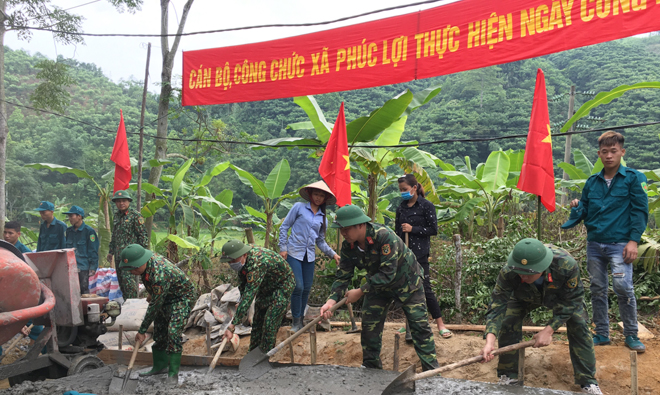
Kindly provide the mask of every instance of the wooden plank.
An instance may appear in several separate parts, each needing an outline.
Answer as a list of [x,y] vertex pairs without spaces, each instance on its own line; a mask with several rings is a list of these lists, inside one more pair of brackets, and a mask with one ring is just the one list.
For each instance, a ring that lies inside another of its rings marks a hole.
[[[112,364],[116,363],[120,364],[127,365],[130,360],[132,351],[122,350],[112,350],[104,349],[96,355],[105,363],[108,364]],[[183,366],[209,366],[212,361],[213,357],[208,356],[186,355],[182,355],[181,364]],[[145,352],[138,352],[135,363],[135,365],[142,366],[151,366],[153,362],[151,353]],[[232,358],[220,357],[217,363],[217,366],[222,366],[231,367],[240,365],[240,358]]]
[[[642,324],[638,322],[638,338],[642,340],[651,339],[655,338],[655,335],[651,332]],[[618,322],[618,326],[623,330],[623,322]]]
[[525,368],[525,348],[524,348],[517,350],[519,359],[518,366],[518,377],[519,385],[523,386],[524,384],[525,376],[524,372]]
[[[449,324],[445,324],[446,328],[450,330],[461,331],[476,331],[481,332],[485,331],[485,325],[471,325]],[[536,326],[523,326],[522,329],[523,332],[538,332],[542,331],[546,327]],[[331,321],[330,323],[332,327],[351,327],[351,323],[349,322]],[[384,327],[397,327],[402,328],[405,324],[402,322],[386,322]],[[555,333],[566,333],[567,330],[565,326],[561,326]],[[357,323],[360,325],[362,323]],[[640,333],[641,335],[641,328]]]

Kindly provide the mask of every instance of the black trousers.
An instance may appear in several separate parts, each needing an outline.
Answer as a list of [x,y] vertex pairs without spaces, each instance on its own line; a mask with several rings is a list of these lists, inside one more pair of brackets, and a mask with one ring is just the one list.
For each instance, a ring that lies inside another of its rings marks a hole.
[[430,281],[430,267],[428,261],[428,255],[417,259],[423,269],[424,273],[423,282],[428,312],[429,312],[434,320],[442,317],[441,310],[436,296],[433,291]]

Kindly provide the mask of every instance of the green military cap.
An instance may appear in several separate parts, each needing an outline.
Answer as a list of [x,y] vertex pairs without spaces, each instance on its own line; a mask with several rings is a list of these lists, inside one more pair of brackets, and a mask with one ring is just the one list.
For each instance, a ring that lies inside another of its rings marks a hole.
[[152,257],[153,253],[152,251],[146,249],[138,244],[131,244],[122,250],[120,257],[121,257],[120,264],[120,270],[130,270],[141,267],[143,265]]
[[120,190],[116,192],[115,192],[111,200],[114,201],[120,199],[126,199],[130,201],[132,201],[133,200],[128,190]]
[[52,203],[48,201],[41,201],[39,207],[33,210],[34,211],[54,211],[55,207],[54,207],[53,203]]
[[547,247],[539,240],[531,238],[526,238],[517,243],[508,258],[508,264],[516,274],[530,275],[544,272],[551,264],[554,255],[551,249]]
[[63,214],[77,214],[81,216],[81,217],[85,217],[84,209],[81,208],[81,207],[74,205],[68,210],[68,211]]
[[336,215],[335,222],[331,224],[331,228],[341,228],[368,222],[370,222],[371,218],[364,214],[364,213],[359,207],[352,205],[347,205],[342,207],[336,211]]
[[243,243],[238,240],[232,239],[225,243],[222,248],[221,262],[230,262],[238,258],[246,253],[252,249],[252,247]]

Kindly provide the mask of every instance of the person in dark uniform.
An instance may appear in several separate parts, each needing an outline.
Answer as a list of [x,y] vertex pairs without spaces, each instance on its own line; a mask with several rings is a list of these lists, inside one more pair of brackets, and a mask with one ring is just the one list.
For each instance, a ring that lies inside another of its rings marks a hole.
[[67,228],[66,235],[66,248],[75,248],[75,251],[81,294],[89,294],[89,276],[93,274],[98,268],[98,258],[99,242],[96,231],[83,222],[85,214],[83,208],[73,205],[70,210],[66,212],[71,226]]
[[21,243],[19,239],[21,235],[21,224],[17,221],[10,221],[5,224],[4,233],[4,240],[10,243],[16,247],[20,252],[25,253],[29,253],[33,251],[31,250],[22,243]]
[[66,247],[66,240],[65,235],[67,226],[61,221],[54,217],[54,207],[53,203],[46,201],[42,201],[38,208],[34,209],[34,211],[38,211],[43,221],[41,224],[38,239],[36,252],[63,249]]
[[424,191],[422,186],[412,174],[408,174],[398,179],[399,189],[403,200],[396,211],[395,232],[403,241],[407,233],[409,240],[408,248],[412,250],[424,272],[423,282],[428,311],[437,324],[440,335],[444,338],[452,337],[452,332],[446,328],[442,318],[442,312],[430,281],[430,266],[428,261],[430,252],[430,237],[436,235],[438,231],[436,212],[434,205],[424,198]]

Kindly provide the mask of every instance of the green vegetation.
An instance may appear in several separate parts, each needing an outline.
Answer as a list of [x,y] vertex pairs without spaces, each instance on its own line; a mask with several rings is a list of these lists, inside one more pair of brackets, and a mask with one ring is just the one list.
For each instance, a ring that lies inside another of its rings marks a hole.
[[[655,87],[660,79],[660,36],[621,40],[529,60],[410,83],[308,97],[216,106],[181,108],[178,96],[171,98],[168,137],[268,142],[271,146],[297,142],[312,144],[327,143],[332,124],[341,102],[345,102],[349,140],[372,145],[517,135],[527,133],[537,67],[544,68],[549,97],[558,97],[575,85],[579,91],[611,92],[593,97],[594,106],[578,114],[603,118],[606,126],[660,121],[660,89],[627,89],[620,86]],[[476,323],[482,318],[497,273],[509,249],[522,237],[534,236],[535,199],[516,189],[526,140],[520,138],[495,141],[449,142],[397,149],[353,148],[350,155],[356,202],[380,222],[390,224],[399,199],[395,179],[404,172],[414,172],[425,186],[430,200],[436,205],[442,234],[433,240],[433,281],[445,306],[454,306],[452,234],[460,234],[464,241],[463,316]],[[279,226],[299,188],[320,178],[317,171],[323,149],[294,148],[256,149],[237,144],[169,140],[167,159],[145,163],[144,177],[151,167],[163,166],[163,176],[157,185],[142,183],[151,200],[142,209],[144,215],[154,219],[153,247],[175,260],[189,259],[189,268],[208,287],[227,278],[224,273],[207,275],[207,270],[220,267],[213,258],[218,254],[217,244],[232,237],[243,238],[242,227],[253,226],[259,243],[275,249]],[[69,67],[75,83],[67,89],[72,99],[64,118],[9,104],[8,111],[7,211],[9,219],[19,219],[34,229],[38,225],[35,217],[25,213],[43,199],[79,205],[97,215],[108,195],[100,185],[112,178],[110,157],[121,108],[124,112],[130,152],[137,156],[139,116],[142,88],[141,81],[112,82],[94,65],[58,59]],[[656,225],[660,214],[657,185],[660,180],[660,127],[651,126],[626,130],[626,165],[646,171],[652,214],[636,276],[637,291],[649,297],[660,293],[658,266],[660,238]],[[571,180],[557,180],[557,187],[568,187],[570,199],[578,196],[585,179],[600,168],[596,156],[598,133],[575,135],[572,163],[563,163],[564,141],[558,127],[552,132],[556,178],[566,170]],[[45,58],[5,48],[7,100],[26,106],[37,85],[36,68]],[[567,210],[560,208],[555,214],[544,214],[544,240],[566,247],[584,262],[584,236],[578,229],[560,233],[559,226],[568,216]],[[325,298],[337,263],[321,257],[312,302]],[[154,136],[159,96],[148,95],[145,134]],[[567,103],[558,100],[550,103],[551,122],[565,124]],[[145,138],[145,158],[155,151],[154,139]],[[591,97],[577,96],[576,110]],[[326,239],[335,245],[336,232],[330,231]],[[365,273],[355,273],[354,284],[359,284]],[[56,163],[63,172],[43,163]],[[98,215],[104,223],[111,213]],[[579,122],[589,124],[593,119],[581,118]]]

